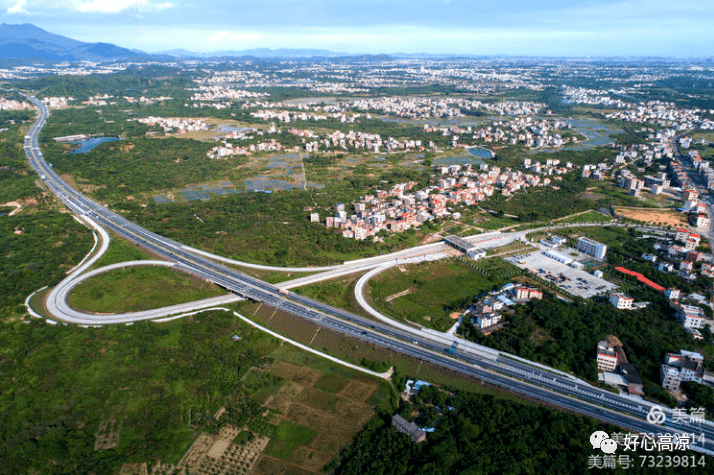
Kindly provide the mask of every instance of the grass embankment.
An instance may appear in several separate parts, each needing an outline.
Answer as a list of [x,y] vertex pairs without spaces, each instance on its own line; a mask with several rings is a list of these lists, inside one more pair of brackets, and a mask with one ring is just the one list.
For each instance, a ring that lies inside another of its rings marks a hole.
[[376,276],[368,284],[369,297],[376,309],[385,314],[398,320],[406,320],[443,331],[449,328],[455,322],[451,317],[453,313],[462,313],[473,301],[475,295],[491,290],[504,284],[520,272],[513,266],[499,259],[495,258],[477,262],[451,260],[394,267]]
[[94,313],[115,313],[140,311],[193,301],[225,294],[223,290],[213,284],[180,272],[168,268],[144,266],[118,269],[95,276],[81,283],[69,293],[69,303],[73,308]]
[[99,268],[113,264],[122,262],[144,260],[148,260],[159,259],[155,256],[153,256],[136,245],[129,242],[113,233],[110,233],[110,243],[108,248],[104,254],[92,265],[91,269]]

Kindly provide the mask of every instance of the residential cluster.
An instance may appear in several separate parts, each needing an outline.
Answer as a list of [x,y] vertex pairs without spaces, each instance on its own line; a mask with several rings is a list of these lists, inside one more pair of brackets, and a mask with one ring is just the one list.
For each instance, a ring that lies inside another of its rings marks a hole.
[[[207,157],[215,159],[220,158],[227,158],[234,155],[248,155],[254,153],[261,152],[280,151],[284,150],[282,144],[274,139],[267,140],[269,141],[241,146],[235,145],[224,140],[220,145],[213,148],[207,153]],[[250,136],[248,137],[252,139],[254,137]]]
[[617,94],[619,91],[607,91],[577,87],[563,86],[562,93],[564,97],[564,103],[583,104],[603,106],[610,108],[627,109],[631,107],[631,103],[618,99],[614,99],[608,94],[611,92]]
[[11,99],[7,99],[0,96],[0,110],[20,110],[29,109],[33,107],[28,103],[23,101],[22,102]]
[[70,102],[76,100],[72,97],[65,97],[61,96],[59,97],[44,97],[42,100],[47,106],[50,109],[57,109],[68,106]]
[[214,101],[222,99],[241,100],[267,97],[271,94],[238,89],[229,88],[224,86],[213,85],[211,86],[201,86],[196,89],[188,89],[194,91],[195,91],[191,98],[192,101]]
[[605,114],[605,118],[629,122],[642,123],[651,123],[669,128],[673,128],[678,131],[682,131],[700,127],[708,129],[714,128],[714,122],[702,119],[701,113],[706,112],[699,109],[689,110],[678,107],[673,103],[661,101],[650,101],[645,104],[639,104],[629,109],[621,111]]
[[438,99],[418,97],[385,97],[381,98],[360,99],[349,102],[346,106],[357,110],[378,112],[384,114],[413,119],[442,118],[460,117],[471,111],[484,111],[497,115],[536,115],[545,108],[545,104],[539,103],[515,101],[508,101],[493,103],[484,102],[476,100],[457,98],[442,98]]
[[207,130],[208,128],[207,124],[200,119],[188,118],[167,118],[150,116],[145,118],[135,119],[141,124],[161,127],[165,133],[174,133],[181,134],[189,132]]
[[563,175],[580,167],[575,166],[569,161],[562,165],[560,159],[546,159],[545,163],[538,161],[533,162],[531,158],[525,158],[523,161],[523,168],[532,173],[543,175]]
[[143,95],[137,98],[129,96],[122,96],[128,103],[132,104],[136,103],[141,104],[147,104],[147,105],[174,99],[171,97],[165,96],[161,96],[152,98],[148,98]]
[[106,102],[110,99],[114,98],[114,96],[107,94],[97,94],[98,95],[89,96],[88,101],[84,101],[81,103],[90,106],[105,106],[109,104],[116,105],[117,103],[116,101]]
[[[698,173],[699,177],[703,182],[706,189],[710,190],[714,190],[714,169],[709,160],[703,160],[697,150],[691,150],[687,152],[686,158],[691,162],[693,169]],[[689,147],[681,147],[685,149]]]
[[[423,223],[429,220],[451,214],[446,207],[450,204],[461,204],[471,205],[484,200],[498,191],[505,196],[510,196],[517,191],[526,189],[532,186],[548,186],[552,179],[529,174],[507,168],[493,167],[482,163],[477,171],[469,164],[438,167],[441,177],[437,179],[437,185],[410,192],[417,183],[411,182],[394,185],[390,190],[378,190],[375,195],[366,195],[358,202],[351,204],[355,213],[348,215],[346,205],[342,203],[335,205],[335,215],[326,217],[324,222],[327,227],[336,227],[342,230],[344,237],[362,240],[374,235],[384,229],[391,232],[400,232]],[[320,213],[314,212],[310,215],[311,222],[320,222]],[[563,177],[553,177],[557,180]]]
[[531,117],[520,117],[505,121],[493,121],[490,126],[485,126],[474,130],[473,140],[480,140],[486,143],[500,143],[512,145],[522,144],[530,148],[545,147],[557,148],[572,143],[579,142],[576,137],[565,138],[555,131],[572,129],[572,126],[562,121],[536,120]]
[[508,283],[499,292],[491,292],[488,296],[478,299],[475,304],[469,307],[465,314],[464,318],[469,317],[469,321],[478,329],[486,335],[487,335],[503,326],[501,322],[505,313],[512,313],[511,307],[518,304],[524,304],[534,300],[541,300],[543,296],[542,291],[535,287],[518,284]]
[[258,110],[249,113],[252,117],[268,121],[276,120],[280,122],[288,123],[298,121],[325,121],[331,119],[335,119],[342,123],[352,123],[361,115],[357,114],[346,114],[337,112],[328,114],[320,114],[312,112],[301,112],[281,110]]
[[680,350],[679,354],[673,353],[667,353],[664,362],[660,369],[660,374],[661,384],[664,388],[673,393],[679,393],[681,382],[694,382],[702,385],[705,381],[711,384],[714,380],[713,376],[705,372],[703,363],[704,359],[700,353],[684,350]]

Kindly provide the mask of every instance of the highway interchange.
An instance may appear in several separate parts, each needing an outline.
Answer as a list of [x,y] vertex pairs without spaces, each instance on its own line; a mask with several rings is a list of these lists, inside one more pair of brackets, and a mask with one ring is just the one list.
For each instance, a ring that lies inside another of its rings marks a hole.
[[[338,332],[510,390],[555,406],[622,427],[633,432],[657,434],[686,432],[696,434],[690,445],[694,449],[714,456],[714,424],[709,422],[693,425],[682,422],[675,429],[647,422],[645,417],[653,406],[650,402],[631,399],[596,388],[581,380],[546,367],[474,344],[459,344],[451,355],[444,352],[454,341],[427,331],[409,332],[382,322],[374,321],[279,288],[214,261],[177,242],[155,234],[129,221],[105,207],[87,198],[64,182],[45,161],[39,148],[38,136],[49,115],[47,108],[33,96],[26,96],[39,109],[39,116],[26,136],[24,148],[30,164],[50,190],[72,211],[173,263],[175,267],[215,283],[238,295],[257,301]],[[98,315],[69,323],[88,324],[127,323],[138,318],[116,321],[107,316]],[[408,258],[410,251],[402,251],[404,258]],[[443,244],[438,244],[433,250],[443,249]],[[378,258],[372,268],[381,264]],[[672,411],[665,410],[670,418]]]

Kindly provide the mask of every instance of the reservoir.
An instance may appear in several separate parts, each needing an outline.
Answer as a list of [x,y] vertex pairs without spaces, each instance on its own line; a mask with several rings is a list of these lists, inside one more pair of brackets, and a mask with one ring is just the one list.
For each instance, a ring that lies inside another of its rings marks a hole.
[[73,141],[67,143],[77,144],[81,145],[76,149],[68,153],[70,154],[75,154],[86,153],[90,151],[94,148],[102,143],[107,142],[117,141],[121,140],[117,137],[96,137],[83,140]]
[[492,159],[496,156],[493,152],[485,148],[479,147],[466,147],[466,151],[471,155],[481,158],[488,159]]

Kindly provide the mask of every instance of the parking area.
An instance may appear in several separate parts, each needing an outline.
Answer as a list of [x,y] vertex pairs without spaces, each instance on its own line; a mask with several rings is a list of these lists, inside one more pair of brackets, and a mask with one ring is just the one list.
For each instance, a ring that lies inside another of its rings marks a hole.
[[[522,269],[527,269],[542,278],[550,281],[563,290],[573,295],[584,298],[588,298],[617,289],[616,285],[601,278],[596,277],[582,269],[578,269],[562,263],[544,254],[547,248],[538,251],[506,258],[507,261]],[[575,253],[576,251],[569,249],[558,251],[563,254]]]

